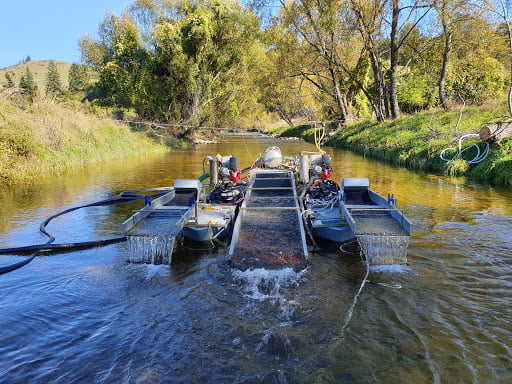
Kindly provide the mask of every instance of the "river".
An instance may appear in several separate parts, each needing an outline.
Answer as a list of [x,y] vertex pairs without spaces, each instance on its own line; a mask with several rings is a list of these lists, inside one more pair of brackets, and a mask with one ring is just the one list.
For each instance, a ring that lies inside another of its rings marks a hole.
[[[240,272],[227,266],[227,247],[195,249],[183,245],[174,253],[172,267],[126,263],[130,256],[125,243],[38,257],[22,269],[0,276],[0,383],[415,383],[512,383],[512,191],[475,184],[468,181],[399,169],[340,150],[325,147],[332,159],[335,181],[345,177],[369,177],[372,188],[382,194],[393,193],[413,226],[406,267],[371,268],[367,281],[362,285],[366,270],[359,253],[344,253],[333,247],[310,255],[311,266],[300,274],[289,270]],[[204,155],[220,153],[238,156],[241,167],[248,165],[270,145],[279,145],[285,155],[314,146],[302,142],[248,137],[226,137],[218,144],[202,144],[193,149],[112,162],[30,186],[0,187],[0,241],[3,247],[46,242],[38,232],[40,222],[61,210],[118,195],[121,191],[172,185],[175,178],[194,178],[202,174]],[[82,209],[53,220],[48,227],[59,243],[105,238],[120,234],[120,223],[141,206],[140,202]],[[0,255],[0,264],[8,264],[21,256]]]

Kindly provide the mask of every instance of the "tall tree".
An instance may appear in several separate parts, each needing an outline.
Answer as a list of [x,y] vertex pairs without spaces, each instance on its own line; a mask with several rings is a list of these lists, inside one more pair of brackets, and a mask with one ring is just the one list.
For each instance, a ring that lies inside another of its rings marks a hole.
[[441,0],[439,6],[439,12],[443,31],[444,39],[443,59],[439,79],[439,97],[441,106],[445,109],[448,109],[448,102],[447,98],[445,85],[448,71],[448,66],[450,58],[450,54],[452,49],[452,44],[453,32],[449,22],[448,5],[446,0]]
[[56,96],[62,94],[63,91],[59,73],[56,65],[54,61],[50,61],[48,64],[46,78],[46,94],[49,95]]
[[118,17],[108,15],[100,27],[100,40],[86,38],[80,43],[85,62],[100,70],[99,90],[102,101],[107,104],[136,109],[141,115],[154,118],[192,123],[214,122],[219,119],[225,120],[233,119],[256,104],[258,95],[253,79],[257,74],[260,63],[265,57],[258,39],[259,27],[257,17],[236,2],[222,2],[207,0],[195,2],[184,1],[140,0],[135,3],[130,12]]
[[300,50],[305,50],[309,53],[298,65],[296,72],[314,89],[324,105],[326,117],[350,121],[352,120],[356,94],[361,88],[360,77],[366,70],[365,53],[360,42],[355,37],[355,27],[348,14],[347,0],[297,0],[292,2],[282,2],[281,21],[283,26],[289,28],[297,37],[300,42]]
[[431,8],[431,5],[422,0],[403,1],[407,4],[401,4],[401,0],[391,0],[390,58],[389,81],[390,118],[397,119],[400,115],[400,110],[398,100],[398,80],[399,50],[410,34],[427,14]]
[[23,93],[32,97],[35,96],[38,87],[35,83],[34,77],[28,66],[26,66],[25,73],[21,76],[19,86],[22,90]]
[[70,67],[68,74],[68,86],[69,90],[74,91],[82,91],[87,89],[91,84],[91,77],[89,67],[74,63]]
[[320,90],[304,78],[297,69],[297,64],[307,62],[306,58],[310,50],[306,45],[300,44],[298,36],[294,35],[289,29],[277,24],[278,20],[274,19],[275,24],[266,29],[265,42],[267,46],[268,68],[260,82],[262,101],[268,110],[275,113],[292,127],[298,121],[310,121],[323,118],[321,102],[323,98],[319,94]]
[[439,100],[441,105],[444,109],[448,109],[448,97],[446,87],[446,83],[448,76],[448,72],[453,48],[454,36],[465,19],[476,16],[475,8],[473,4],[465,0],[434,0],[433,5],[437,13],[442,29],[442,59],[441,68],[439,73],[438,88]]
[[507,49],[502,35],[497,32],[496,28],[480,15],[474,11],[468,13],[455,24],[451,60],[452,64],[449,68],[447,80],[447,96],[459,102],[479,103],[490,98],[501,97],[507,77],[506,66],[506,60],[500,61]]
[[484,7],[491,13],[498,16],[504,26],[504,33],[506,37],[508,47],[508,51],[509,83],[508,102],[509,112],[512,117],[512,22],[510,18],[511,11],[512,5],[510,0],[489,0],[485,2]]
[[350,0],[349,6],[354,15],[354,18],[363,43],[370,60],[374,81],[374,95],[365,92],[371,104],[377,120],[382,121],[388,117],[389,95],[387,91],[384,66],[383,62],[384,56],[380,42],[383,40],[382,33],[384,26],[384,13],[387,0],[372,0],[368,1],[362,0]]

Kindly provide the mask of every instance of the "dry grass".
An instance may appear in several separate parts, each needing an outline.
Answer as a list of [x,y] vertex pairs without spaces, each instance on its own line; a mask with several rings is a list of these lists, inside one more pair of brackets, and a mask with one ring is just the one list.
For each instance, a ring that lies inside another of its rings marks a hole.
[[128,125],[96,119],[92,116],[47,99],[39,99],[29,106],[17,105],[8,99],[0,96],[0,183],[10,183],[33,180],[42,176],[61,174],[70,169],[74,169],[113,158],[137,153],[165,151],[169,148],[143,134],[132,131]]
[[[25,74],[27,66],[34,77],[34,81],[39,90],[45,90],[46,78],[48,70],[48,65],[51,60],[45,60],[43,61],[31,61],[11,66],[0,70],[0,88],[2,88],[7,81],[5,75],[6,71],[12,74],[14,84],[18,87],[21,76]],[[61,83],[66,89],[68,86],[68,75],[71,64],[66,62],[54,61],[60,76]]]

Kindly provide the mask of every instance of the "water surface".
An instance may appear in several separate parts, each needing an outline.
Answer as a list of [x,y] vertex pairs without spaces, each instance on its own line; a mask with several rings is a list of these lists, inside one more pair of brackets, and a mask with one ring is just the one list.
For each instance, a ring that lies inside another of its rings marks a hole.
[[[183,244],[175,253],[171,267],[126,263],[130,256],[125,243],[39,257],[25,267],[0,277],[0,383],[412,383],[512,383],[512,192],[462,180],[409,172],[339,150],[329,149],[335,171],[333,177],[369,177],[372,188],[382,194],[393,193],[413,225],[406,266],[374,267],[368,273],[359,253],[343,252],[333,247],[311,255],[311,266],[303,272],[257,270],[248,272],[232,271],[226,263],[228,247],[193,249]],[[285,154],[315,147],[301,142],[229,136],[219,144],[201,145],[192,150],[118,161],[58,178],[40,185],[0,189],[0,240],[4,246],[24,245],[46,241],[38,232],[40,221],[62,210],[117,195],[121,191],[172,185],[175,178],[194,178],[202,173],[205,154],[238,155],[241,167],[249,164],[270,145],[279,145]],[[105,238],[120,234],[120,223],[142,204],[136,203],[89,208],[58,218],[47,227],[59,243]],[[0,260],[4,265],[18,257],[3,255]]]

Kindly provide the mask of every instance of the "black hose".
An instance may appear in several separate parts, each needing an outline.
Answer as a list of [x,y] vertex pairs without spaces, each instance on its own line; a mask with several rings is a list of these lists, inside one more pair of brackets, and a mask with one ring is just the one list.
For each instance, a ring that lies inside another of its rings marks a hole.
[[127,240],[126,235],[118,237],[94,241],[88,241],[72,243],[55,244],[51,243],[42,244],[38,244],[26,246],[7,248],[1,248],[0,253],[4,254],[19,253],[35,251],[44,252],[59,250],[73,250],[83,248],[87,248],[97,246],[103,246],[117,243],[122,242]]
[[32,261],[36,256],[37,252],[23,260],[17,263],[12,264],[0,267],[0,275],[3,274],[13,271],[22,267],[26,265]]
[[[34,251],[35,252],[22,261],[4,266],[0,266],[0,275],[16,270],[30,263],[41,251],[63,250],[62,249],[68,250],[98,246],[102,246],[127,241],[125,236],[95,241],[90,241],[62,244],[52,244],[55,240],[54,236],[47,232],[46,227],[53,219],[63,215],[82,208],[107,205],[117,203],[149,198],[161,195],[168,192],[171,188],[169,187],[162,188],[156,188],[122,192],[119,197],[107,199],[67,209],[52,216],[43,221],[40,225],[39,231],[50,239],[46,243],[27,246],[7,248],[0,248],[0,254],[16,253]],[[161,191],[153,194],[138,194],[141,192],[147,192],[149,191]]]

